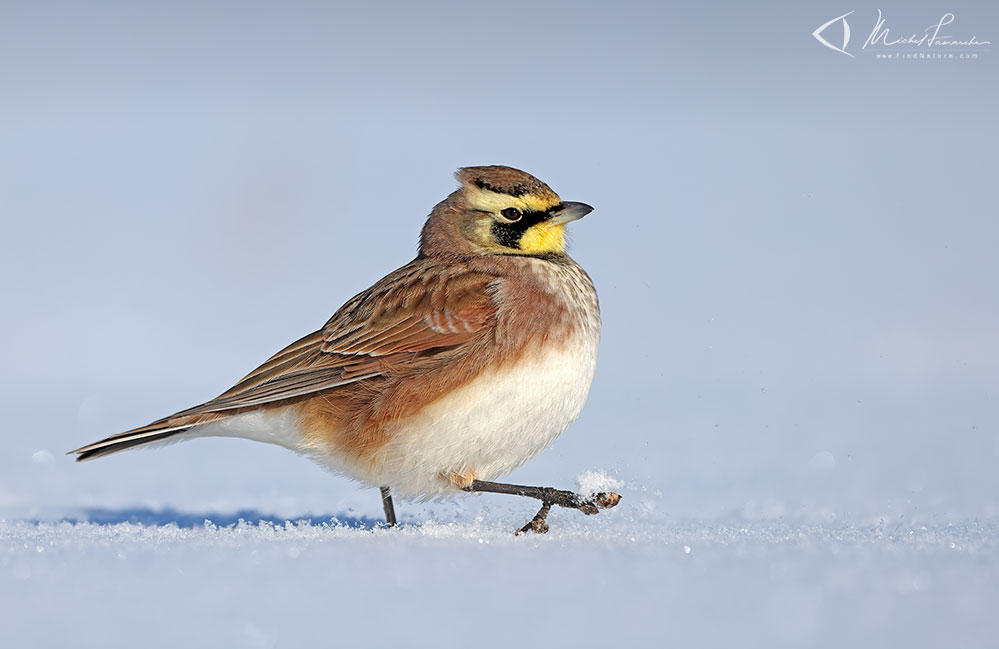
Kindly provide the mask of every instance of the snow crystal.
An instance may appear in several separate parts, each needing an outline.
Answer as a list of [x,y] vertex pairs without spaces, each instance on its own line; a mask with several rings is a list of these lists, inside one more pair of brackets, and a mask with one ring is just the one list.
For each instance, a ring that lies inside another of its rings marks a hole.
[[810,469],[817,471],[830,471],[836,468],[836,460],[834,455],[828,451],[821,451],[814,454],[810,459],[808,464]]
[[40,465],[50,465],[55,460],[53,455],[50,451],[42,449],[44,450],[39,450],[32,454],[31,458],[33,463]]
[[576,478],[576,493],[585,498],[589,498],[598,493],[605,492],[612,492],[617,490],[624,486],[623,482],[615,478],[606,472],[598,470],[590,470],[579,474]]

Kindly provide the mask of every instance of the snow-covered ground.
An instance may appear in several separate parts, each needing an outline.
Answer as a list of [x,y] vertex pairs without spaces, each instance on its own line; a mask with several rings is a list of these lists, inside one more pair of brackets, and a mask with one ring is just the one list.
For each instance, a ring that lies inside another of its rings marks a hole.
[[472,520],[407,524],[396,530],[372,529],[361,520],[284,522],[244,511],[245,522],[197,523],[198,514],[148,510],[105,510],[89,514],[101,522],[0,522],[0,641],[7,647],[291,647],[295,646],[466,647],[714,646],[733,647],[989,647],[999,635],[999,529],[994,525],[905,526],[899,524],[864,526],[724,521],[636,522],[622,510],[586,518],[575,512],[555,511],[548,536],[514,536],[510,531],[522,521],[512,509]]
[[[382,530],[380,497],[279,448],[237,440],[207,439],[78,464],[60,452],[120,426],[113,408],[92,422],[77,416],[71,404],[46,409],[52,432],[10,437],[0,463],[0,647],[285,647],[325,645],[359,647],[508,647],[520,644],[557,647],[993,647],[999,634],[999,532],[989,432],[975,455],[968,437],[954,442],[969,469],[961,472],[926,445],[904,444],[899,435],[883,439],[885,452],[799,452],[800,440],[752,434],[757,452],[743,456],[743,439],[733,432],[709,447],[684,446],[694,435],[657,432],[652,414],[640,412],[607,449],[614,422],[587,413],[552,447],[507,478],[512,482],[588,490],[613,483],[624,497],[617,507],[592,516],[555,508],[548,536],[512,535],[537,509],[533,500],[490,494],[426,503],[397,502],[402,528]],[[860,434],[846,431],[832,448],[866,449]]]
[[[381,525],[377,492],[357,488],[265,446],[227,441],[238,466],[269,459],[280,485],[302,492],[287,500],[250,491],[264,476],[242,475],[231,466],[199,474],[198,454],[220,446],[187,444],[153,453],[128,454],[101,464],[74,465],[66,461],[32,462],[23,482],[37,485],[36,502],[61,499],[70,505],[6,506],[14,514],[0,522],[0,645],[15,647],[285,647],[289,646],[414,647],[604,646],[809,647],[990,647],[999,635],[999,524],[907,506],[908,513],[864,520],[815,505],[812,493],[797,506],[768,499],[746,501],[739,509],[696,516],[689,512],[730,496],[716,492],[680,495],[692,502],[685,510],[674,496],[598,471],[583,472],[575,481],[580,492],[613,486],[624,496],[619,507],[591,516],[555,507],[549,535],[513,534],[536,510],[536,501],[491,494],[426,504],[396,503],[403,526],[388,530]],[[67,485],[103,485],[90,496],[71,495]],[[315,509],[325,485],[334,509]],[[145,481],[122,471],[137,466],[151,473]],[[178,462],[190,470],[179,481],[169,469]],[[252,500],[267,503],[273,510],[246,507]]]

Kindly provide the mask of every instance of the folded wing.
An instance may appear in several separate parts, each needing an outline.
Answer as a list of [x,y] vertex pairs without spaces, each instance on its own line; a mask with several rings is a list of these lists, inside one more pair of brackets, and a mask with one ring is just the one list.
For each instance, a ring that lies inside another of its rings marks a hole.
[[219,397],[152,423],[75,450],[81,460],[152,442],[158,442],[194,426],[226,416],[239,409],[260,406],[296,398],[384,375],[418,358],[453,350],[490,334],[495,321],[496,308],[493,298],[498,279],[490,274],[451,268],[446,271],[427,272],[432,261],[418,259],[350,300],[318,331],[304,337],[277,353]]

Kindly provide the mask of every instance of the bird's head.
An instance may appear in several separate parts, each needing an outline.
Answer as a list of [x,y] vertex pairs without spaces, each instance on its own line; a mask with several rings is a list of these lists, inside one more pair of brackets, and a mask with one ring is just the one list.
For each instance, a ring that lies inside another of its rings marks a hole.
[[432,211],[423,230],[420,249],[422,255],[465,253],[542,256],[563,253],[565,249],[565,225],[590,213],[593,208],[583,203],[562,201],[545,183],[522,171],[504,166],[463,167],[455,174],[462,186]]

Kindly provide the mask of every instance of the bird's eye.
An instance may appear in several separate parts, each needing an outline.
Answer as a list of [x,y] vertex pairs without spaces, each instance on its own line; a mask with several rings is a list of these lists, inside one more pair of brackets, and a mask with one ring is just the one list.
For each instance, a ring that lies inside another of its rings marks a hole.
[[514,207],[508,207],[501,211],[502,216],[509,220],[514,222],[519,221],[522,217],[522,212],[518,209]]

